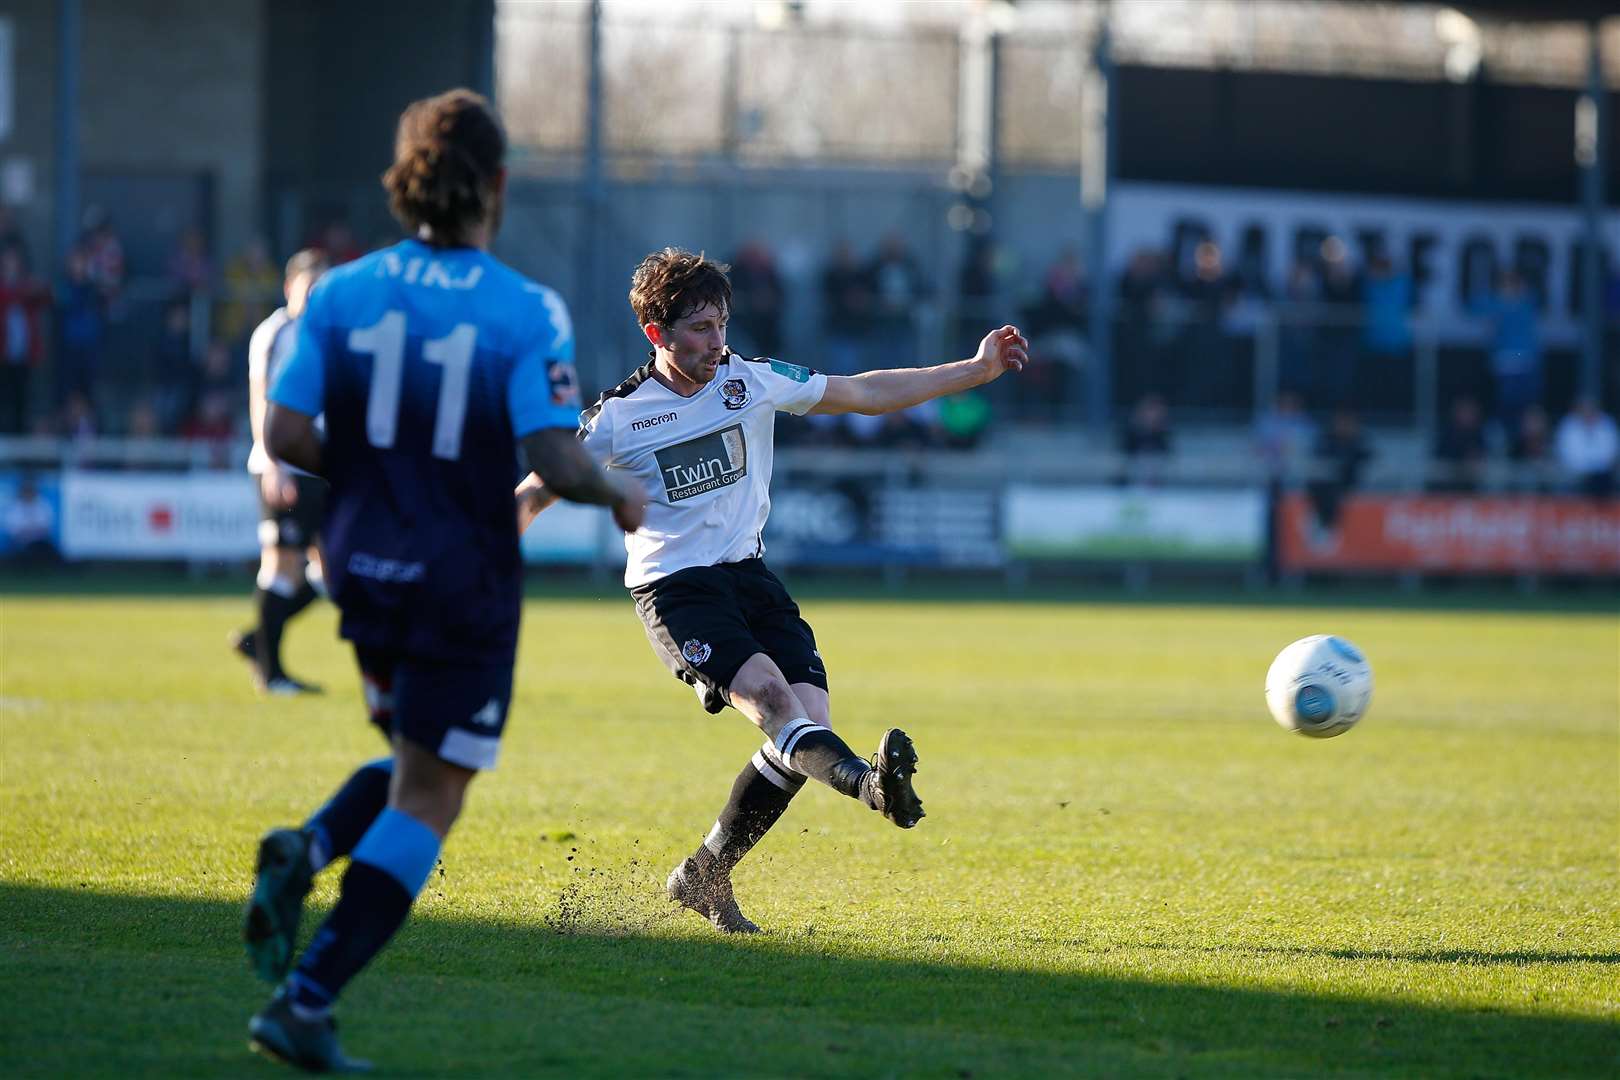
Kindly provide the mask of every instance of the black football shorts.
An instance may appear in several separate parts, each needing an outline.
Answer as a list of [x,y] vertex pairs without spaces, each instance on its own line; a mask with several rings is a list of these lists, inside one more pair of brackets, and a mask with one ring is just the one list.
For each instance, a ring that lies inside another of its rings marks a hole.
[[780,667],[789,684],[806,683],[828,689],[827,675],[812,630],[778,578],[757,557],[732,563],[687,568],[631,590],[645,631],[656,653],[676,677],[695,687],[706,711],[716,714],[730,703],[728,690],[739,669],[755,654],[765,653]]
[[325,519],[328,485],[325,480],[312,476],[295,474],[293,478],[296,486],[297,496],[292,508],[272,507],[266,500],[260,487],[260,516],[259,535],[261,548],[276,547],[303,549],[315,543]]

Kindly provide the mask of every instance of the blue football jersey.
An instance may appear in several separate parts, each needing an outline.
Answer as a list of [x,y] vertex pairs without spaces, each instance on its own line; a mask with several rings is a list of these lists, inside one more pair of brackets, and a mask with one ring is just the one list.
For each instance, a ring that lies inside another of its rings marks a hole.
[[496,662],[515,653],[521,596],[521,565],[513,495],[519,439],[541,428],[575,428],[579,410],[572,330],[566,307],[556,292],[528,280],[487,253],[472,248],[440,249],[410,239],[327,272],[312,291],[297,330],[296,347],[278,371],[268,397],[281,406],[326,419],[324,466],[331,488],[324,543],[328,584],[342,612],[342,636],[361,644],[447,661]]

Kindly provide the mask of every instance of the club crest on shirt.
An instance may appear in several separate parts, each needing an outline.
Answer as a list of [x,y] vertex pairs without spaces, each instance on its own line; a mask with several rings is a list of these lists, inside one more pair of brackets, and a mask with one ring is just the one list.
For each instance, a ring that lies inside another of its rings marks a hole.
[[720,394],[725,408],[729,410],[740,410],[748,404],[749,394],[745,381],[740,378],[726,379],[720,386]]
[[709,659],[712,654],[712,647],[707,643],[694,638],[686,641],[683,645],[681,651],[683,657],[686,661],[694,666],[699,666]]

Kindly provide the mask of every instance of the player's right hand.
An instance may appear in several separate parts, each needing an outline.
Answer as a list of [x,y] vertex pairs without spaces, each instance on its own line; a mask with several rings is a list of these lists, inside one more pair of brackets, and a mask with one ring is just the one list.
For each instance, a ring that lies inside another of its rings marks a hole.
[[647,496],[640,483],[632,477],[626,475],[618,478],[622,494],[620,500],[611,506],[615,524],[625,532],[632,533],[639,529],[645,518]]
[[297,487],[293,474],[281,465],[271,463],[260,476],[261,489],[265,501],[270,507],[283,510],[292,508],[297,501]]

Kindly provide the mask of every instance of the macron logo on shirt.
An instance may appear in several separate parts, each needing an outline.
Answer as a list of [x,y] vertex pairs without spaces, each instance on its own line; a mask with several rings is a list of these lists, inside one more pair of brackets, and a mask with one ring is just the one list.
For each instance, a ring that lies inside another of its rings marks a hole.
[[634,421],[631,425],[632,430],[640,431],[661,425],[665,423],[675,421],[679,415],[674,411]]

